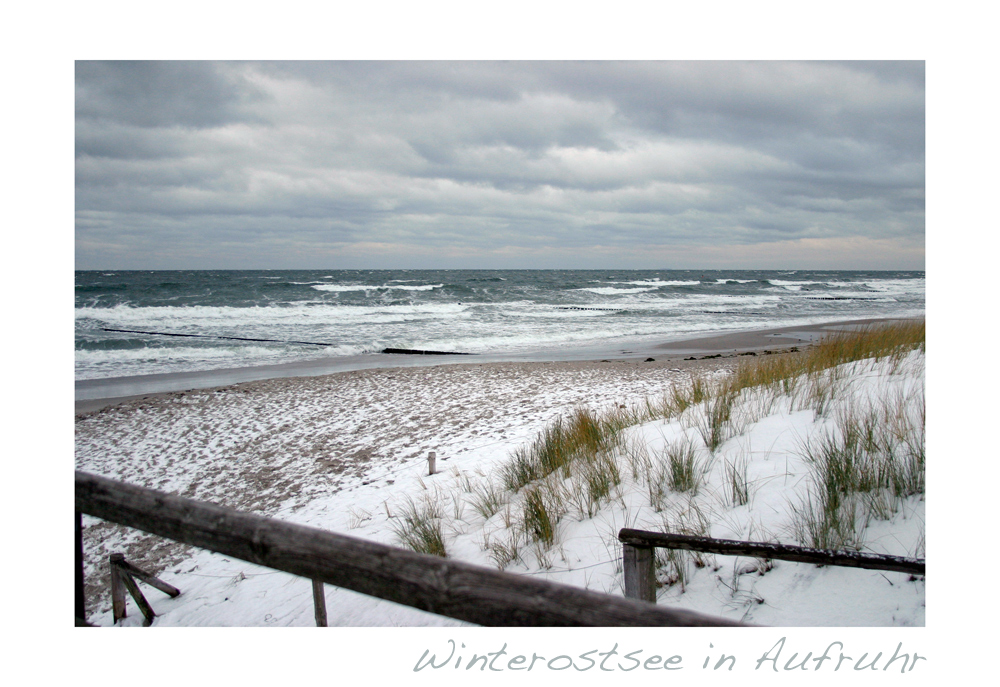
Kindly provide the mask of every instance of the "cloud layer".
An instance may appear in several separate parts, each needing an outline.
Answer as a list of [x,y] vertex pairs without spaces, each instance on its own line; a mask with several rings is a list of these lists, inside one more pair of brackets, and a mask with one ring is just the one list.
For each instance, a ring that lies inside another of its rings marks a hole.
[[711,268],[853,268],[924,269],[924,67],[922,62],[275,62],[78,62],[76,69],[76,256],[78,269],[446,267]]

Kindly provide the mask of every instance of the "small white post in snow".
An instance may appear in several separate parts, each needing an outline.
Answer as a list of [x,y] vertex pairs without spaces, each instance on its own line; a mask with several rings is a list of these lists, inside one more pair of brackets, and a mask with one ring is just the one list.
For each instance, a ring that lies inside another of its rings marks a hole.
[[436,464],[436,452],[430,451],[428,457],[428,463],[429,475],[435,474],[436,470],[435,468]]

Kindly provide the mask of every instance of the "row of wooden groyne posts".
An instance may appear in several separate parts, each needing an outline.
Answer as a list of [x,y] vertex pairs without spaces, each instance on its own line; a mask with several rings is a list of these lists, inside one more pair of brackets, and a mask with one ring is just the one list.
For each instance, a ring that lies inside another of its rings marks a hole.
[[[926,563],[920,559],[854,552],[830,551],[770,543],[735,541],[624,529],[618,533],[622,548],[625,597],[620,597],[485,568],[201,502],[77,471],[75,478],[76,544],[76,625],[86,625],[81,514],[85,514],[312,580],[317,625],[326,626],[325,583],[467,622],[490,626],[732,626],[742,623],[690,611],[656,606],[655,547],[901,572],[924,576]],[[127,562],[120,553],[110,555],[113,615],[116,622],[125,615],[126,591],[132,596],[149,626],[156,614],[137,586],[138,580],[174,597],[182,592]]]

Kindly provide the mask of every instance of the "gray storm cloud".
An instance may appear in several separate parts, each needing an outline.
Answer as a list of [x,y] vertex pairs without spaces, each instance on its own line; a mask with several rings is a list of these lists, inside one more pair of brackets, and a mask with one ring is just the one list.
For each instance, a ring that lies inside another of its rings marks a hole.
[[922,62],[221,62],[78,62],[76,69],[76,252],[77,268],[539,267],[924,268],[924,67]]

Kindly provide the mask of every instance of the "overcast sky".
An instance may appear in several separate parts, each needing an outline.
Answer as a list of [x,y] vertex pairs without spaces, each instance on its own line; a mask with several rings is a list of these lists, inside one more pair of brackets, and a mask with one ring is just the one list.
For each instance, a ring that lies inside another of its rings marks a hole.
[[925,91],[924,62],[76,62],[76,265],[77,269],[335,268],[741,268],[924,269]]

